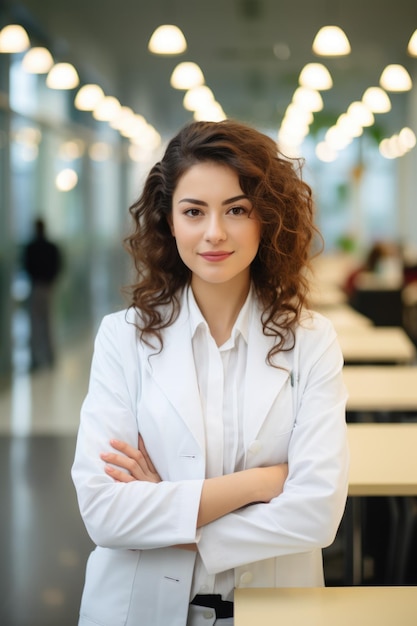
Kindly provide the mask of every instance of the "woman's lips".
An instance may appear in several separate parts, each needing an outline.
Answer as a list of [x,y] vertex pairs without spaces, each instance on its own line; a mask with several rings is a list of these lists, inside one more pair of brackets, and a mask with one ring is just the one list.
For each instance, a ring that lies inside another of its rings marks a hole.
[[233,252],[219,251],[212,251],[210,252],[200,253],[200,256],[206,260],[212,262],[219,262],[225,260],[233,254]]

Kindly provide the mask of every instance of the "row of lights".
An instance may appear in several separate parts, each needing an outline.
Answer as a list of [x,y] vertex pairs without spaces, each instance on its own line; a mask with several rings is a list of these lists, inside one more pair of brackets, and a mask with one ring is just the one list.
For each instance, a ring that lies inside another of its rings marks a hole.
[[[341,56],[349,54],[351,51],[351,47],[348,39],[342,28],[332,25],[322,27],[314,38],[312,47],[314,52],[320,56]],[[417,56],[417,28],[410,38],[407,47],[407,51],[410,56]]]
[[[106,95],[98,84],[85,84],[78,91],[75,97],[74,104],[79,110],[91,112],[96,120],[108,122],[111,127],[119,131],[121,135],[130,139],[129,154],[133,160],[142,160],[144,148],[148,151],[158,147],[161,139],[156,130],[141,116],[128,107],[121,105],[117,98]],[[78,74],[74,66],[69,63],[55,63],[49,50],[44,47],[30,47],[30,40],[24,28],[16,23],[3,28],[0,32],[0,53],[19,53],[27,51],[22,60],[22,68],[29,73],[46,74],[46,85],[52,89],[68,90],[75,89],[80,83]],[[204,75],[197,64],[190,62],[182,62],[172,72],[170,83],[173,88],[185,91],[183,102],[184,107],[193,113],[195,119],[211,119],[217,121],[226,118],[223,109],[215,99],[212,91],[205,83]],[[153,54],[179,54],[185,51],[187,46],[184,36],[176,26],[165,25],[156,29],[150,39],[148,47]],[[56,187],[62,191],[70,191],[77,183],[77,173],[70,168],[66,168],[57,174]],[[98,155],[89,155],[96,160],[102,160],[103,146],[102,144]]]
[[[108,122],[111,127],[119,131],[121,135],[130,139],[132,146],[131,155],[133,159],[137,156],[135,152],[142,149],[151,150],[155,149],[160,145],[161,137],[154,127],[147,122],[143,116],[136,114],[128,107],[122,106],[118,99],[112,96],[106,96],[101,88],[95,84],[88,84],[81,87],[76,95],[74,103],[79,110],[90,111],[95,119],[99,121]],[[38,74],[46,74],[46,86],[52,89],[63,90],[70,90],[78,87],[80,80],[76,69],[72,64],[63,62],[55,64],[51,54],[46,47],[30,47],[30,40],[24,28],[17,24],[11,24],[0,30],[0,53],[20,53],[27,50],[22,60],[22,68],[29,73]]]
[[[347,111],[340,115],[335,125],[327,130],[325,140],[316,145],[316,154],[321,160],[330,161],[337,157],[337,152],[347,146],[356,137],[361,135],[364,128],[374,123],[374,114],[388,112],[391,108],[391,102],[386,91],[397,92],[409,91],[412,87],[412,81],[406,69],[398,64],[391,64],[386,67],[381,74],[378,87],[369,87],[364,93],[361,101],[352,102]],[[299,86],[294,93],[292,101],[286,110],[278,135],[278,141],[289,154],[296,152],[308,133],[315,113],[323,109],[323,102],[320,92],[329,89],[333,86],[333,80],[327,68],[322,63],[308,63],[302,70],[299,76]],[[328,26],[320,29],[313,41],[313,51],[319,56],[339,56],[349,54],[351,50],[350,43],[344,32],[338,26]],[[415,145],[416,139],[412,129],[405,128],[399,134],[390,139],[389,146],[395,145],[395,149],[388,150],[386,141],[380,145],[381,155],[391,158],[403,155]],[[407,48],[408,53],[413,56],[417,56],[417,29],[410,38]],[[399,137],[407,137],[406,145]]]
[[[140,115],[135,114],[130,108],[123,106],[114,96],[106,96],[101,88],[95,84],[86,84],[77,92],[74,104],[79,110],[90,111],[95,119],[108,122],[110,126],[120,131],[122,135],[129,138],[133,144],[150,149],[157,148],[161,140],[156,130]],[[30,48],[23,57],[22,66],[26,72],[40,74],[47,74],[46,85],[53,89],[69,90],[78,87],[80,80],[75,67],[69,63],[54,63],[53,57],[46,47],[30,47],[29,38],[24,28],[17,24],[11,24],[0,30],[0,53],[20,53]],[[184,108],[192,112],[195,119],[218,121],[226,117],[221,105],[217,102],[211,89],[206,85],[203,73],[198,65],[192,62],[182,62],[174,68],[169,82],[173,88],[185,91],[183,102]],[[148,48],[153,54],[174,55],[183,53],[187,47],[186,39],[179,28],[173,25],[162,25],[156,29],[149,40]]]
[[[317,147],[318,155],[330,154],[335,147],[346,145],[362,132],[363,127],[373,123],[373,113],[381,113],[390,110],[391,104],[385,90],[398,92],[411,89],[412,81],[406,69],[399,64],[391,64],[385,68],[380,77],[380,87],[371,87],[365,93],[361,102],[354,102],[345,114],[340,116],[335,126],[329,129],[327,140]],[[291,149],[296,149],[304,139],[313,120],[313,114],[324,107],[320,91],[330,89],[333,83],[330,73],[325,66],[319,63],[309,63],[302,70],[299,77],[299,86],[286,112],[278,136],[279,142]],[[96,119],[107,122],[136,145],[158,147],[160,140],[157,131],[141,116],[134,113],[130,108],[122,106],[115,97],[105,96],[99,85],[82,86],[75,99],[75,105],[78,109],[91,111]],[[215,99],[212,91],[205,83],[204,76],[197,63],[183,62],[176,66],[171,76],[170,83],[173,88],[186,91],[182,104],[187,110],[192,111],[195,119],[211,119],[217,121],[226,118],[223,109]],[[74,67],[68,63],[58,63],[54,65],[52,56],[46,48],[37,47],[29,50],[23,59],[23,67],[28,72],[47,73],[46,86],[56,89],[72,89],[79,85],[79,77]],[[187,48],[185,37],[176,25],[162,25],[156,29],[149,40],[148,48],[153,54],[168,55],[182,54]],[[337,56],[349,54],[351,50],[350,43],[344,32],[337,26],[325,26],[320,29],[314,39],[312,49],[319,56]],[[0,32],[0,52],[21,52],[31,46],[26,32],[19,24],[5,26]],[[407,48],[409,55],[417,56],[417,29],[410,38]],[[360,123],[351,112],[354,109],[367,117],[367,121]]]
[[[173,88],[185,91],[183,105],[185,109],[192,112],[195,120],[220,121],[226,117],[220,103],[216,100],[212,91],[205,83],[204,75],[200,67],[195,62],[181,62],[174,69],[171,75],[170,84]],[[179,55],[187,50],[187,42],[182,32],[176,25],[168,24],[163,24],[156,29],[149,40],[148,49],[151,53],[159,55]]]

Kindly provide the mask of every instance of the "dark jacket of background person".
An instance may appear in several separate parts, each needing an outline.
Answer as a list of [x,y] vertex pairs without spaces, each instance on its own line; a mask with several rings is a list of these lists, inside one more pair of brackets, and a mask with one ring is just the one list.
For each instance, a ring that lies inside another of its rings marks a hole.
[[24,268],[29,276],[32,283],[50,284],[55,280],[61,269],[61,256],[60,251],[57,245],[47,239],[45,231],[45,222],[38,218],[35,222],[35,234],[33,238],[26,246],[24,252]]

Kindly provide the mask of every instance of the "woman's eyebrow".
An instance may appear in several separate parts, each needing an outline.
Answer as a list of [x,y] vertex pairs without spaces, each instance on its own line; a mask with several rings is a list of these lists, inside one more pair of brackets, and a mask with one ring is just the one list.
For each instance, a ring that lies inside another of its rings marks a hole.
[[[195,204],[201,206],[208,206],[208,205],[205,201],[189,198],[184,198],[178,201],[178,203],[188,203]],[[223,201],[222,206],[244,199],[248,200],[250,198],[244,194],[240,194],[242,195],[239,195]]]
[[179,199],[178,204],[183,203],[187,203],[194,204],[202,206],[207,206],[209,205],[205,202],[204,201],[190,198],[184,198],[180,200]]
[[230,204],[231,203],[236,202],[243,199],[249,200],[248,196],[245,195],[245,194],[241,194],[237,196],[236,196],[222,202],[222,205]]

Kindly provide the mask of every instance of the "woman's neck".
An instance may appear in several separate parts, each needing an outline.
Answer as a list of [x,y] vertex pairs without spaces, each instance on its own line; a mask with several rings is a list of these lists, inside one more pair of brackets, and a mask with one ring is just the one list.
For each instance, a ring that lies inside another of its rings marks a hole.
[[191,285],[195,299],[209,327],[210,331],[218,346],[222,345],[229,339],[234,325],[241,309],[246,300],[250,287],[250,281],[247,280],[232,284],[228,283],[216,284],[201,283],[197,280],[192,280]]

